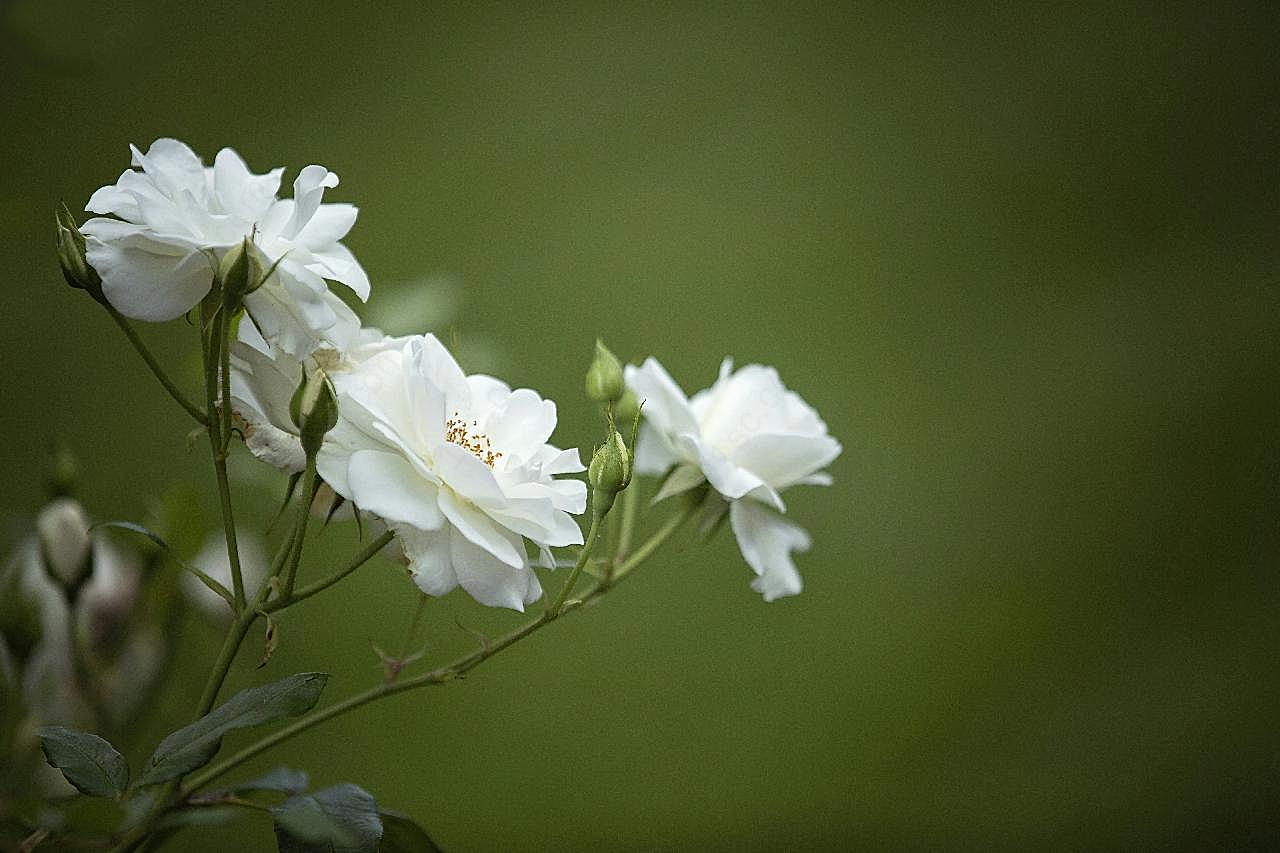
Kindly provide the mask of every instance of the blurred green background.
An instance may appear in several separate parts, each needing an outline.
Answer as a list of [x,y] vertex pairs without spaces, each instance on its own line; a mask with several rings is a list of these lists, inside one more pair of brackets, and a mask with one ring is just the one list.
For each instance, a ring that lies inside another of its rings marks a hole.
[[[764,605],[727,531],[707,546],[683,539],[598,607],[553,626],[455,685],[399,697],[312,731],[248,772],[283,761],[310,769],[318,784],[352,780],[423,823],[447,850],[551,849],[1004,848],[1266,846],[1279,795],[1280,438],[1277,239],[1280,214],[1275,8],[1050,5],[752,4],[503,5],[27,2],[0,5],[0,267],[3,271],[3,544],[16,542],[43,498],[48,448],[61,439],[81,457],[84,502],[97,518],[139,518],[173,483],[191,483],[215,518],[206,448],[186,449],[187,425],[98,307],[61,283],[52,248],[52,209],[63,198],[75,209],[128,166],[128,144],[176,135],[207,158],[229,144],[256,170],[321,162],[343,178],[328,198],[358,203],[362,216],[348,240],[376,284],[366,316],[398,331],[432,328],[460,342],[465,364],[538,389],[561,405],[560,443],[589,446],[600,433],[580,380],[597,334],[627,359],[655,353],[690,392],[711,383],[722,355],[774,364],[845,443],[832,488],[794,491],[789,512],[814,535],[802,597]],[[396,645],[415,603],[397,568],[379,562],[283,619],[281,652],[259,673],[252,639],[233,687],[316,667],[332,671],[331,700],[378,679],[370,643]],[[195,621],[182,634],[181,672],[128,749],[135,762],[192,707],[218,635]],[[441,662],[474,643],[457,625],[503,631],[519,618],[479,607],[459,592],[430,608],[429,656]],[[241,826],[178,835],[185,850],[270,849],[269,822],[250,817]],[[280,487],[242,458],[240,502],[261,530]],[[193,334],[181,321],[144,332],[192,383]],[[336,526],[310,551],[316,576],[354,549],[355,530]]]

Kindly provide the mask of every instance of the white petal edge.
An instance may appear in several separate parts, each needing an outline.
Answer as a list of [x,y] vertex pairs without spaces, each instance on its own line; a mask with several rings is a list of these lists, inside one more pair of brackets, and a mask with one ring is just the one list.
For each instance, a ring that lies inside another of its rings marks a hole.
[[751,584],[752,588],[763,595],[765,602],[771,602],[781,597],[795,595],[802,591],[803,583],[791,557],[791,552],[805,552],[811,547],[811,540],[807,532],[755,500],[734,501],[730,507],[730,522],[744,559],[758,576]]

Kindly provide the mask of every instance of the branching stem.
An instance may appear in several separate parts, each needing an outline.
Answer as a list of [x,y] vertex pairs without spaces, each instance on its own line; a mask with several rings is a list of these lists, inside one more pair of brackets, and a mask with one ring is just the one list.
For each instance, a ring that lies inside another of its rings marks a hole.
[[[462,677],[489,659],[552,622],[559,616],[593,602],[603,596],[664,543],[694,511],[690,509],[672,516],[606,579],[600,581],[581,598],[566,601],[558,608],[549,608],[538,618],[444,667],[413,677],[378,685],[306,716],[242,749],[217,764],[191,776],[182,787],[182,794],[186,796],[211,783],[252,758],[324,722],[381,699],[423,687],[442,684]],[[579,561],[584,566],[588,550],[585,546]],[[562,598],[568,595],[562,589]]]

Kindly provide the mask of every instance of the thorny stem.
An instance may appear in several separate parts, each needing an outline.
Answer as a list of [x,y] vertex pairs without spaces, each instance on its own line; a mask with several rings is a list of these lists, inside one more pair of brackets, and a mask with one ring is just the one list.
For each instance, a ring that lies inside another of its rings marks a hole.
[[308,715],[244,748],[221,762],[189,778],[182,788],[183,796],[187,796],[260,754],[322,723],[380,699],[426,686],[437,685],[461,678],[490,658],[554,621],[558,616],[592,603],[604,595],[663,544],[695,511],[690,508],[671,517],[607,578],[600,581],[581,598],[566,601],[559,610],[549,608],[538,618],[446,666],[418,676],[388,683],[383,683]]
[[195,421],[204,426],[208,426],[208,418],[205,412],[193,403],[188,398],[166,374],[158,361],[147,347],[130,322],[112,306],[104,301],[103,306],[157,379],[175,402],[188,412]]

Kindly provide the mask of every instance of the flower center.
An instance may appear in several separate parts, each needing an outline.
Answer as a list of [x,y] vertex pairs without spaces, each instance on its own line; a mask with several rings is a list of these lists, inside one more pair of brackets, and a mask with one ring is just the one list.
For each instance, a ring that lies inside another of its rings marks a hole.
[[446,429],[445,436],[446,440],[467,450],[491,468],[503,454],[492,449],[490,438],[486,434],[476,431],[477,421],[473,420],[469,424],[455,411],[452,417],[446,421]]

